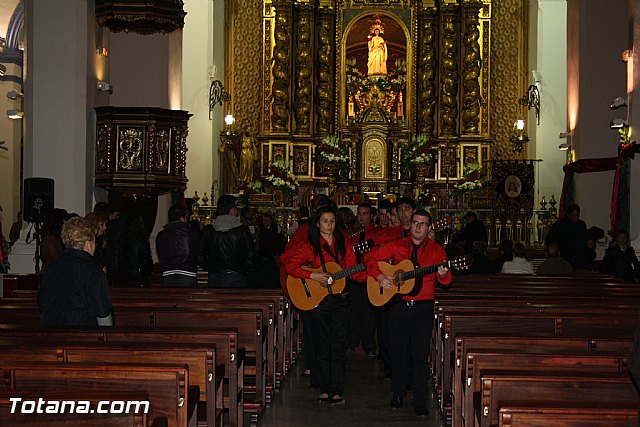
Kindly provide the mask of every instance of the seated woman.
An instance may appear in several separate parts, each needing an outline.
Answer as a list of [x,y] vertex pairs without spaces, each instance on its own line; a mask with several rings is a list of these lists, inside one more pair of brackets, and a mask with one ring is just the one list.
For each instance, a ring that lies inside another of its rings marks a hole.
[[532,263],[526,260],[525,253],[525,246],[521,243],[516,243],[513,247],[513,260],[505,262],[502,267],[501,273],[508,274],[528,274],[533,275],[534,273]]
[[[321,393],[318,398],[319,403],[330,403],[334,405],[344,404],[345,351],[347,338],[350,308],[350,300],[348,294],[329,295],[314,309],[309,312],[312,333],[316,355],[317,371]],[[344,236],[337,211],[334,206],[322,206],[316,210],[313,218],[309,223],[307,241],[293,247],[289,247],[281,257],[287,273],[294,277],[315,280],[326,286],[330,275],[323,272],[311,272],[300,267],[306,264],[313,268],[320,268],[327,262],[335,262],[344,269],[357,264],[352,244]],[[360,281],[366,280],[366,273],[361,272],[354,275],[354,279]]]

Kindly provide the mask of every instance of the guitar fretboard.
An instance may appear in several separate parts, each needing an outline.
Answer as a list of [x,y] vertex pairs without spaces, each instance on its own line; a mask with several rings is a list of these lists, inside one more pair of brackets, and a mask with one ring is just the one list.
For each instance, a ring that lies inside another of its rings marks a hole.
[[335,273],[331,276],[334,281],[336,281],[355,273],[362,271],[366,269],[366,265],[364,264],[358,264],[353,266]]
[[445,261],[445,262],[428,266],[421,268],[415,269],[411,271],[402,273],[401,276],[401,282],[409,279],[413,279],[417,277],[436,272],[440,266],[450,268],[450,261]]

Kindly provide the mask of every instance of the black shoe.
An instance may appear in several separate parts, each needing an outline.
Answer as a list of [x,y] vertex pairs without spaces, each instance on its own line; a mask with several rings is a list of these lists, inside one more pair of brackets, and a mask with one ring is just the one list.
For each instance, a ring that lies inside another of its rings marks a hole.
[[419,416],[427,416],[429,413],[425,405],[418,405],[416,406],[415,407],[415,413]]
[[375,352],[371,351],[368,351],[366,354],[366,358],[372,360],[373,360],[377,357],[376,356]]
[[383,378],[383,380],[391,380],[392,378],[391,373],[389,373],[385,372]]
[[394,393],[390,403],[391,408],[396,409],[402,408],[403,406],[403,396],[398,395]]

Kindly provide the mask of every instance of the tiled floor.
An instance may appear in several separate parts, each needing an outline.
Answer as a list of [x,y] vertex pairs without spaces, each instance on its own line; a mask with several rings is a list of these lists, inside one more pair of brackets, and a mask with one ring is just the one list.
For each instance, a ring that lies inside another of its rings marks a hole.
[[392,395],[390,391],[390,380],[382,380],[382,362],[364,358],[362,352],[350,355],[347,365],[347,374],[345,392],[346,406],[333,406],[315,403],[319,391],[308,389],[308,377],[302,377],[303,363],[299,360],[288,375],[279,391],[275,393],[271,406],[267,408],[258,427],[294,426],[298,427],[315,426],[337,427],[382,426],[386,427],[401,426],[440,427],[444,426],[443,420],[438,416],[433,404],[429,407],[430,415],[426,417],[419,417],[414,414],[410,391],[405,398],[403,409],[391,410],[389,403]]

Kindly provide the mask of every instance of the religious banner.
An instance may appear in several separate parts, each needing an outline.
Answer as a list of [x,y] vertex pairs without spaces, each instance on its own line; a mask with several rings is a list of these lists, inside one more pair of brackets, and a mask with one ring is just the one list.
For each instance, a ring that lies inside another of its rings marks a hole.
[[531,217],[533,214],[535,179],[533,161],[507,161],[493,160],[491,168],[491,182],[490,187],[492,194],[492,205],[493,215],[497,218],[515,219],[524,213],[524,217]]

